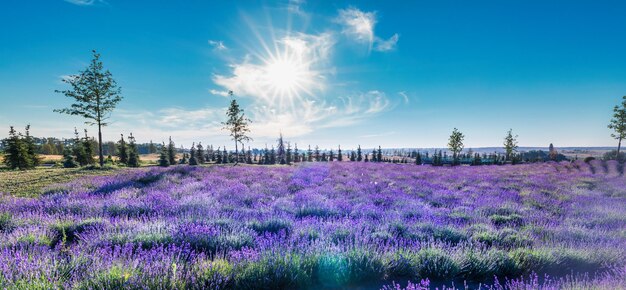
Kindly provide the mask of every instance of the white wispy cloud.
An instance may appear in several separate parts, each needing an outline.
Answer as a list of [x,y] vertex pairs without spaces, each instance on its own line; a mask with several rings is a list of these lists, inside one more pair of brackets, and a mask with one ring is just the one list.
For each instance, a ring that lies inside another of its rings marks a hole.
[[346,9],[340,9],[337,21],[345,27],[341,32],[359,42],[367,43],[371,49],[374,39],[374,27],[376,23],[376,16],[375,12],[364,12],[355,8],[350,8]]
[[227,97],[229,96],[229,92],[225,90],[220,90],[210,89],[209,92],[214,95],[225,97]]
[[304,15],[306,14],[302,8],[301,7],[307,2],[304,0],[289,0],[286,6],[287,10],[292,13],[295,14],[300,15]]
[[215,49],[213,50],[221,51],[226,50],[228,49],[223,42],[224,41],[208,40],[209,45],[210,45]]
[[84,6],[89,6],[102,3],[107,3],[103,0],[64,0],[64,1],[75,5]]
[[391,50],[393,50],[397,44],[397,43],[399,39],[399,35],[397,33],[393,35],[393,36],[386,40],[377,38],[376,37],[375,50],[383,52]]
[[401,96],[402,96],[405,104],[408,104],[410,100],[409,99],[408,95],[405,93],[407,92],[401,91],[397,93]]
[[396,45],[399,39],[399,35],[395,34],[388,39],[384,39],[376,36],[374,31],[377,21],[377,17],[376,12],[365,12],[355,8],[348,8],[346,9],[340,9],[336,21],[343,26],[342,33],[357,42],[367,44],[369,49],[383,52],[392,50]]

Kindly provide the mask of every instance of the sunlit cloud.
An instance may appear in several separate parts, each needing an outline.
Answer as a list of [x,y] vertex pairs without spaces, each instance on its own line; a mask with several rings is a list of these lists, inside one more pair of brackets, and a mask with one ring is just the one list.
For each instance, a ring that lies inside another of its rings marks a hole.
[[367,43],[371,49],[374,39],[374,27],[376,23],[376,17],[375,12],[364,12],[355,8],[349,8],[347,9],[340,9],[337,21],[344,26],[342,33],[352,38],[358,42]]
[[365,12],[355,8],[349,8],[347,9],[340,9],[336,21],[343,26],[342,33],[354,41],[367,44],[369,50],[375,49],[374,50],[383,52],[392,50],[396,45],[399,39],[399,35],[396,33],[388,39],[384,39],[376,36],[374,31],[377,20],[376,12]]
[[253,137],[264,138],[272,138],[281,133],[293,137],[306,135],[318,129],[352,125],[385,111],[390,107],[390,102],[384,93],[379,91],[371,91],[354,95],[329,98],[328,87],[333,84],[329,81],[335,73],[331,58],[336,41],[332,32],[316,34],[295,33],[278,39],[271,46],[277,47],[277,51],[269,51],[265,57],[262,53],[253,53],[245,57],[241,63],[231,64],[231,75],[215,75],[213,81],[226,91],[231,90],[238,96],[252,101],[248,111],[253,121],[251,128]]
[[226,50],[228,49],[222,41],[209,40],[208,43],[212,46],[214,50],[221,51]]

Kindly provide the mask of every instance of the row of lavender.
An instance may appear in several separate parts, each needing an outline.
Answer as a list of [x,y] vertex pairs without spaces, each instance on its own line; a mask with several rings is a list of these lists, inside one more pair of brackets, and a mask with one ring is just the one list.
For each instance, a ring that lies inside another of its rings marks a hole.
[[[614,163],[553,163],[513,166],[442,168],[393,164],[315,163],[298,166],[264,168],[247,166],[177,167],[125,171],[115,176],[92,177],[48,188],[42,197],[35,199],[15,198],[4,194],[0,203],[0,288],[155,289],[260,288],[279,289],[362,286],[378,287],[396,281],[429,281],[408,286],[468,283],[498,283],[536,273],[558,277],[588,273],[580,283],[601,283],[606,286],[626,283],[623,266],[626,254],[626,179]],[[510,280],[508,285],[522,288],[538,281]]]

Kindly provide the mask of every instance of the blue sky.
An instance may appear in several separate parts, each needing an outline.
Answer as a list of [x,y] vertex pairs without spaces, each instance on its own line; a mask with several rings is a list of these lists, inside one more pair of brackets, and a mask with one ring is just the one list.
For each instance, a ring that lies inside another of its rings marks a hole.
[[92,48],[100,52],[105,65],[121,85],[125,99],[111,117],[113,122],[104,132],[106,140],[117,138],[118,134],[133,132],[139,141],[162,141],[171,135],[177,143],[188,146],[192,141],[229,146],[227,133],[219,129],[229,99],[223,94],[232,89],[252,120],[253,146],[271,145],[281,131],[291,143],[346,147],[444,147],[454,126],[466,134],[466,147],[499,146],[509,127],[518,135],[521,146],[597,146],[614,145],[607,127],[612,108],[626,91],[626,3],[619,1],[350,1],[182,1],[53,0],[29,1],[6,0],[0,10],[0,129],[0,137],[6,136],[9,124],[21,127],[30,122],[34,136],[70,137],[74,127],[84,128],[81,118],[53,113],[52,109],[67,106],[70,101],[53,90],[65,88],[61,79],[87,66]]

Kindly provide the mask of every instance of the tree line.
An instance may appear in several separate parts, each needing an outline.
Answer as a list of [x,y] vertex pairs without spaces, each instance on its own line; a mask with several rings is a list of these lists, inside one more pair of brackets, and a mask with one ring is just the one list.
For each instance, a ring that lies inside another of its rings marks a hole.
[[[465,135],[455,127],[448,141],[449,154],[440,150],[432,154],[416,152],[408,157],[383,157],[380,147],[370,154],[362,152],[360,145],[356,150],[344,153],[339,146],[337,151],[322,151],[316,146],[314,151],[309,145],[308,150],[300,151],[296,145],[292,150],[290,142],[284,142],[282,135],[278,139],[277,146],[259,151],[244,150],[246,142],[253,141],[248,135],[251,120],[247,118],[233,96],[233,91],[228,91],[231,99],[223,129],[228,131],[234,145],[234,152],[228,152],[225,147],[219,147],[214,151],[212,145],[206,149],[200,144],[194,144],[189,152],[183,152],[182,158],[178,161],[174,144],[170,136],[168,144],[155,145],[150,141],[147,153],[159,153],[158,165],[165,166],[182,163],[194,165],[207,162],[224,163],[288,164],[299,162],[328,161],[342,161],[347,160],[357,162],[386,162],[428,164],[439,166],[448,164],[453,166],[463,164],[478,165],[528,162],[544,160],[544,152],[518,153],[517,138],[510,129],[504,139],[504,153],[480,154],[469,151],[463,152]],[[84,137],[80,137],[75,127],[75,137],[68,145],[53,144],[54,139],[47,139],[39,151],[35,139],[29,134],[30,126],[26,126],[25,135],[10,126],[9,137],[2,141],[3,161],[7,167],[21,169],[32,168],[40,164],[39,152],[57,153],[62,152],[64,167],[71,167],[91,165],[96,163],[93,157],[97,153],[99,166],[103,167],[107,163],[114,163],[113,155],[117,155],[117,163],[132,167],[139,166],[142,147],[136,143],[132,132],[125,141],[123,134],[117,143],[108,142],[105,144],[102,139],[102,128],[106,126],[111,113],[122,100],[121,90],[109,71],[104,69],[99,53],[94,50],[92,59],[88,67],[78,73],[62,80],[71,87],[66,90],[54,91],[74,100],[73,104],[66,108],[53,110],[59,113],[80,116],[86,119],[86,125],[97,125],[98,133],[97,141],[88,137],[86,129]],[[617,151],[607,153],[605,157],[625,162],[624,153],[620,151],[622,141],[626,136],[626,95],[621,104],[614,107],[613,116],[608,127],[614,132],[610,135],[618,141]],[[546,159],[558,161],[565,158],[551,144]],[[105,160],[105,151],[108,155]]]

